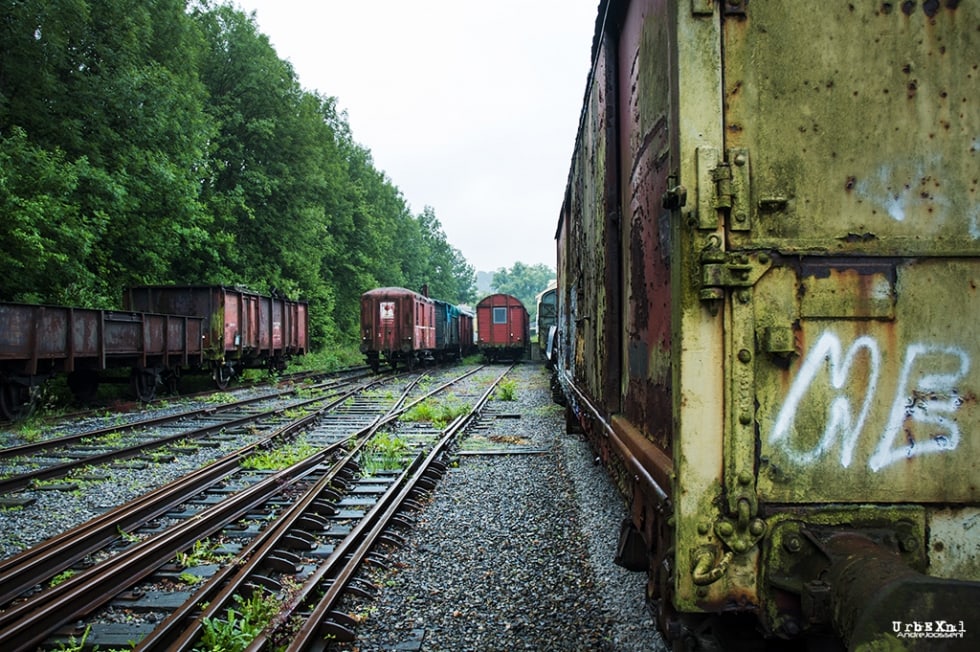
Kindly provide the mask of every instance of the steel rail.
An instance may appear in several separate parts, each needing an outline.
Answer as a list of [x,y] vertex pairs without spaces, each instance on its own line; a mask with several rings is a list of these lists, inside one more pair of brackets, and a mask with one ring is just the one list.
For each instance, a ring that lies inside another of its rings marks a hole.
[[[343,470],[353,468],[356,451],[346,453],[299,501],[289,507],[286,512],[277,519],[275,525],[266,529],[238,554],[234,560],[227,564],[190,598],[141,641],[134,649],[143,652],[154,650],[174,650],[191,649],[200,635],[204,619],[222,612],[231,601],[234,594],[239,593],[256,577],[269,559],[280,551],[282,539],[291,531],[297,529],[299,521],[311,514],[317,514],[315,503],[322,500]],[[376,430],[380,424],[378,420],[351,437],[358,438]],[[205,603],[209,606],[202,611],[200,605]]]
[[312,423],[325,412],[332,409],[360,390],[353,389],[333,400],[318,411],[277,429],[265,437],[219,459],[195,473],[190,474],[92,519],[73,529],[44,541],[12,557],[0,561],[0,606],[5,605],[32,587],[50,579],[87,555],[104,547],[120,537],[120,531],[128,532],[161,515],[205,489],[240,470],[240,460],[281,437],[288,436]]
[[[200,438],[220,431],[281,413],[285,409],[282,405],[271,409],[229,420],[224,422],[161,437],[127,447],[95,454],[71,461],[0,479],[0,494],[10,492],[29,487],[32,481],[61,477],[76,469],[113,460],[122,460],[134,457],[148,450],[161,447],[180,440]],[[199,414],[210,414],[225,411],[251,403],[291,393],[296,390],[290,390],[281,394],[270,394],[223,406],[220,410],[213,408],[192,411],[190,415]],[[299,400],[290,407],[300,407],[325,400],[324,396]],[[365,389],[384,381],[376,380],[358,388]],[[186,415],[176,415],[162,421],[177,421]]]
[[[330,477],[325,477],[266,530],[268,536],[255,540],[235,558],[244,562],[229,564],[139,643],[135,649],[141,652],[193,649],[202,634],[204,621],[209,618],[220,617],[231,604],[234,595],[241,593],[250,580],[261,573],[267,559],[276,554],[281,547],[280,538],[297,528],[297,522],[313,510],[313,504],[319,500],[330,483]],[[416,400],[406,403],[408,395],[421,378],[408,387],[394,406],[371,426],[349,437],[359,443],[336,465],[348,468],[365,444],[376,431],[419,403],[482,369],[478,367],[431,390]],[[378,509],[376,504],[362,519],[315,572],[322,574],[342,562],[353,538],[364,529],[363,521],[373,519]],[[393,493],[390,487],[379,503]],[[203,610],[198,606],[203,603],[209,605]],[[399,486],[400,478],[392,486]]]
[[116,594],[149,576],[178,552],[189,547],[196,541],[211,535],[315,472],[326,459],[342,448],[344,442],[337,442],[288,468],[268,476],[251,486],[230,496],[222,502],[204,509],[200,513],[157,535],[140,543],[97,565],[70,578],[64,582],[11,607],[0,614],[0,648],[27,649],[40,644],[58,627],[84,616],[111,600]]
[[[95,438],[111,434],[131,431],[136,429],[156,426],[204,414],[213,414],[223,412],[265,400],[289,395],[297,392],[299,388],[294,387],[286,389],[276,390],[268,393],[218,405],[209,405],[204,407],[189,409],[182,412],[150,417],[112,426],[108,426],[36,442],[0,448],[0,460],[26,456],[60,447],[78,443],[85,439]],[[332,389],[354,381],[365,376],[356,376],[352,378],[335,379],[319,384],[309,386],[321,389]]]
[[[405,411],[404,402],[423,376],[419,376],[403,392],[399,399],[387,414],[338,443],[346,446],[351,439],[361,442],[345,455],[312,487],[280,516],[273,525],[262,532],[237,554],[234,561],[226,565],[180,607],[167,617],[133,649],[142,651],[190,649],[200,634],[203,619],[227,606],[235,593],[239,592],[264,564],[269,557],[276,553],[282,538],[290,531],[297,528],[298,522],[310,513],[315,513],[315,503],[322,499],[343,469],[350,468],[363,443],[391,418]],[[200,614],[202,602],[210,606]]]
[[[332,580],[307,617],[303,626],[292,637],[286,652],[296,652],[308,649],[315,640],[320,640],[321,627],[330,621],[331,612],[363,561],[396,515],[405,508],[406,501],[423,489],[423,480],[443,473],[446,467],[438,468],[438,458],[442,456],[459,433],[466,427],[485,405],[499,383],[513,367],[513,364],[501,373],[478,400],[466,416],[461,416],[448,425],[438,442],[423,459],[421,453],[403,475],[406,480],[400,485],[394,485],[385,496],[391,496],[389,500],[380,501],[337,548],[328,560],[340,560],[350,554],[350,558],[335,575],[325,562],[304,583],[300,590],[300,595],[291,602],[297,607],[328,579]],[[265,630],[246,648],[246,652],[258,652],[269,645],[273,632]],[[394,490],[396,486],[401,487],[396,496]],[[286,617],[292,615],[292,611],[287,611]],[[367,518],[376,512],[374,518]]]

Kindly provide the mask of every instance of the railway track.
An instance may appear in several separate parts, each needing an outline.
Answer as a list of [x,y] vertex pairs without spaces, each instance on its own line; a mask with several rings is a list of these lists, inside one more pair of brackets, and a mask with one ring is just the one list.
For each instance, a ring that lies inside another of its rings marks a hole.
[[[0,563],[0,643],[7,649],[31,649],[85,640],[85,646],[130,647],[147,650],[208,648],[216,631],[227,631],[248,605],[276,605],[275,614],[258,629],[250,650],[292,641],[290,649],[316,649],[324,635],[348,637],[351,625],[332,608],[343,591],[351,590],[353,573],[380,540],[398,540],[391,528],[445,469],[445,449],[485,403],[499,379],[473,369],[423,392],[430,380],[416,376],[384,391],[364,389],[278,427],[278,436],[218,460],[201,471],[148,494],[56,538]],[[281,470],[244,470],[238,462],[279,440],[301,434],[308,452]],[[445,427],[399,423],[399,416],[449,392],[466,408]],[[378,441],[388,441],[396,430],[403,444],[390,464],[377,465]],[[111,620],[118,610],[155,612],[154,622],[125,625]],[[224,551],[205,565],[188,561],[198,548],[213,545]],[[51,580],[71,569],[78,573],[51,587]],[[453,388],[464,382],[471,387],[467,392]]]
[[56,478],[65,477],[75,471],[140,456],[144,461],[169,461],[167,454],[159,457],[150,454],[179,444],[186,446],[231,429],[277,419],[285,410],[304,409],[339,397],[344,398],[366,386],[371,386],[382,381],[363,375],[356,375],[349,378],[331,379],[294,387],[271,389],[260,394],[231,400],[222,404],[204,404],[181,411],[82,431],[41,441],[0,449],[0,494],[5,494]]

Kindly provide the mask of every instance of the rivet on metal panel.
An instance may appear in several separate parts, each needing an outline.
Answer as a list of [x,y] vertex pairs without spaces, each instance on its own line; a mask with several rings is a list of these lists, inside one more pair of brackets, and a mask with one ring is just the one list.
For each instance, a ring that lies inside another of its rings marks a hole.
[[738,357],[739,361],[745,364],[750,363],[752,359],[752,355],[750,351],[746,349],[741,349],[738,353]]
[[739,420],[742,425],[748,425],[752,423],[753,419],[752,415],[748,412],[742,412],[739,417]]
[[900,547],[903,552],[914,552],[918,550],[919,544],[918,538],[911,534],[899,535],[899,543]]
[[791,534],[784,539],[783,546],[787,552],[794,553],[800,552],[802,548],[802,540],[797,534]]

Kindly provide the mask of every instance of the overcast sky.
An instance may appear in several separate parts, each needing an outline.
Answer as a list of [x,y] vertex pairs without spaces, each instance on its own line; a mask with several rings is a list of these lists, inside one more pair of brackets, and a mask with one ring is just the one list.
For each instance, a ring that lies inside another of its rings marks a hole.
[[246,14],[255,11],[260,31],[269,37],[279,56],[292,64],[303,88],[337,98],[339,108],[346,111],[354,140],[371,151],[374,163],[401,191],[414,215],[431,205],[449,240],[478,271],[495,271],[518,262],[555,266],[554,234],[564,192],[589,66],[590,50],[598,0],[233,0]]

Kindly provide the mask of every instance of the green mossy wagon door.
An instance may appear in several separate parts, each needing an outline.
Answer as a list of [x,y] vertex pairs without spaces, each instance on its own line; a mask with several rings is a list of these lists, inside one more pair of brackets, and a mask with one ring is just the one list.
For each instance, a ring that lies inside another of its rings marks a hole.
[[734,291],[728,312],[729,410],[734,429],[753,423],[758,493],[774,502],[978,502],[980,496],[980,72],[980,2],[730,2],[724,21],[725,158],[731,167],[734,192],[726,227],[726,251],[755,269],[752,288]]

